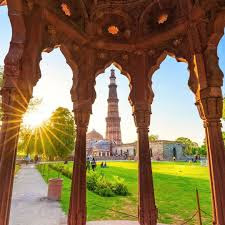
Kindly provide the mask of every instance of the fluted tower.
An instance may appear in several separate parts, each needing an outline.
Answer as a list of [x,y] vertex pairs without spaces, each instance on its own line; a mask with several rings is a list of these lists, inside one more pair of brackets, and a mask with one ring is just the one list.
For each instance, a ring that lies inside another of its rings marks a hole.
[[117,144],[122,144],[121,135],[120,123],[121,119],[119,116],[118,104],[119,100],[117,96],[117,88],[116,81],[115,72],[112,68],[111,72],[109,88],[109,96],[107,102],[108,100],[108,115],[106,119],[106,139],[113,141]]

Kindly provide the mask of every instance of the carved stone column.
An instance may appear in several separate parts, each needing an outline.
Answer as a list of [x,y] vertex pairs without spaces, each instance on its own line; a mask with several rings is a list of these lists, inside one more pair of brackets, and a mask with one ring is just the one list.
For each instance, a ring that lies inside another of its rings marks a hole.
[[68,220],[69,225],[86,225],[86,134],[90,116],[91,111],[83,111],[81,106],[74,110],[75,122],[77,127],[76,130],[76,138],[75,151],[73,171],[72,185],[70,202],[70,206]]
[[18,85],[18,80],[21,74],[19,60],[22,55],[23,49],[23,45],[14,43],[10,45],[10,50],[5,60],[4,81],[2,92],[2,100],[3,118],[3,122],[1,132],[1,146],[0,153],[1,151],[0,164],[0,225],[6,225],[8,224],[12,191],[14,172],[17,149],[18,138],[19,132],[22,116],[26,110],[29,100],[31,96],[28,92],[26,93],[23,88],[24,83],[22,79],[20,81],[20,85]]
[[194,25],[190,27],[189,36],[191,58],[189,61],[189,66],[191,78],[189,83],[191,90],[196,94],[196,103],[200,116],[204,123],[207,143],[209,166],[212,199],[213,215],[213,224],[221,225],[225,224],[225,155],[224,142],[222,137],[221,124],[223,101],[221,87],[223,84],[223,74],[218,65],[217,46],[206,43],[209,39],[205,23],[197,25],[199,26]]
[[9,51],[5,59],[4,78],[2,92],[3,122],[0,137],[0,218],[0,225],[8,225],[10,211],[12,191],[14,176],[15,164],[19,131],[22,117],[26,110],[29,102],[32,96],[33,87],[36,83],[40,76],[40,72],[38,64],[40,60],[43,30],[43,24],[41,10],[37,7],[30,16],[26,15],[29,21],[25,26],[24,7],[24,2],[20,0],[16,1],[8,0],[9,15],[12,27],[12,38]]
[[92,105],[94,101],[96,96],[94,87],[95,83],[94,65],[95,59],[94,51],[88,48],[81,49],[73,48],[66,46],[61,46],[61,49],[73,71],[73,86],[71,90],[71,94],[73,103],[75,121],[76,125],[76,136],[75,151],[73,172],[71,192],[69,213],[68,218],[68,225],[86,225],[86,134],[90,116],[92,112]]
[[150,69],[148,58],[145,54],[138,53],[133,55],[130,60],[130,69],[132,77],[131,82],[131,87],[130,100],[133,107],[133,112],[135,123],[137,128],[138,140],[138,186],[139,194],[138,209],[138,213],[139,221],[140,225],[157,225],[157,209],[155,204],[154,189],[152,172],[150,150],[149,146],[148,129],[150,122],[151,109],[150,109],[153,98],[153,94],[152,90],[150,86],[151,82],[148,76],[148,69]]
[[148,128],[150,124],[150,111],[146,105],[136,105],[134,113],[135,122],[137,127],[138,141],[138,174],[139,174],[138,178],[139,200],[139,211],[138,215],[139,217],[139,221],[141,225],[153,225],[157,224],[157,211],[155,203],[153,182],[151,162],[148,133],[149,132]]
[[210,96],[199,99],[196,104],[198,108],[200,115],[204,122],[208,151],[208,159],[209,163],[210,177],[212,196],[213,213],[214,219],[214,224],[218,225],[225,224],[225,163],[225,154],[224,141],[223,141],[221,128],[222,126],[220,118],[222,117],[222,111],[223,101],[220,95],[220,88],[210,88],[207,93],[218,93],[214,96],[210,97]]
[[13,112],[13,114],[16,112],[13,110],[8,114],[9,113],[4,113],[3,118],[3,126],[1,132],[2,138],[0,139],[5,141],[1,142],[1,150],[0,173],[0,184],[1,182],[0,189],[0,224],[5,225],[7,225],[9,221],[9,216],[11,201],[12,190],[14,173],[15,169],[15,163],[17,150],[17,146],[20,126],[22,115],[11,115]]

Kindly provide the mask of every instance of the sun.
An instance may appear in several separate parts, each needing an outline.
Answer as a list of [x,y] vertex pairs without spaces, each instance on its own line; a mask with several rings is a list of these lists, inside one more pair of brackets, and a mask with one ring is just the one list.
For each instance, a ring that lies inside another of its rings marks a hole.
[[45,115],[39,111],[34,111],[36,112],[30,112],[24,115],[23,122],[24,125],[32,128],[36,128],[41,126],[46,120],[46,115]]

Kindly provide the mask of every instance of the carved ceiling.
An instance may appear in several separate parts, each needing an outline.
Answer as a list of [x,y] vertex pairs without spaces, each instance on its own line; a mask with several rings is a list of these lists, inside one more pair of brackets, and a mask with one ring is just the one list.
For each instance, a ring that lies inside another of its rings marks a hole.
[[[204,21],[209,24],[210,20],[213,20],[214,15],[220,10],[225,7],[225,0],[20,0],[28,5],[26,15],[32,14],[35,6],[39,5],[45,12],[45,16],[47,27],[51,26],[51,30],[56,30],[57,35],[66,36],[79,44],[89,43],[92,46],[100,48],[108,43],[107,49],[113,50],[116,43],[118,49],[126,49],[131,51],[134,49],[150,49],[157,46],[161,43],[166,43],[172,40],[179,41],[181,36],[183,36],[189,27],[191,22],[193,24],[200,21]],[[0,4],[4,4],[4,0],[0,0]]]

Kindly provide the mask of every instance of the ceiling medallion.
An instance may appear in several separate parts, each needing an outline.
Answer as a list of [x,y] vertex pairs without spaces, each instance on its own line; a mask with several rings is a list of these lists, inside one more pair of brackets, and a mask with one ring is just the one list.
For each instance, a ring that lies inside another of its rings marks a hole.
[[108,32],[113,35],[117,35],[119,32],[119,28],[117,26],[113,25],[112,25],[108,27]]
[[163,13],[159,15],[158,20],[158,24],[162,24],[165,23],[168,19],[168,14],[167,13]]
[[64,15],[71,16],[71,12],[67,4],[63,3],[61,5],[62,11],[66,14]]

